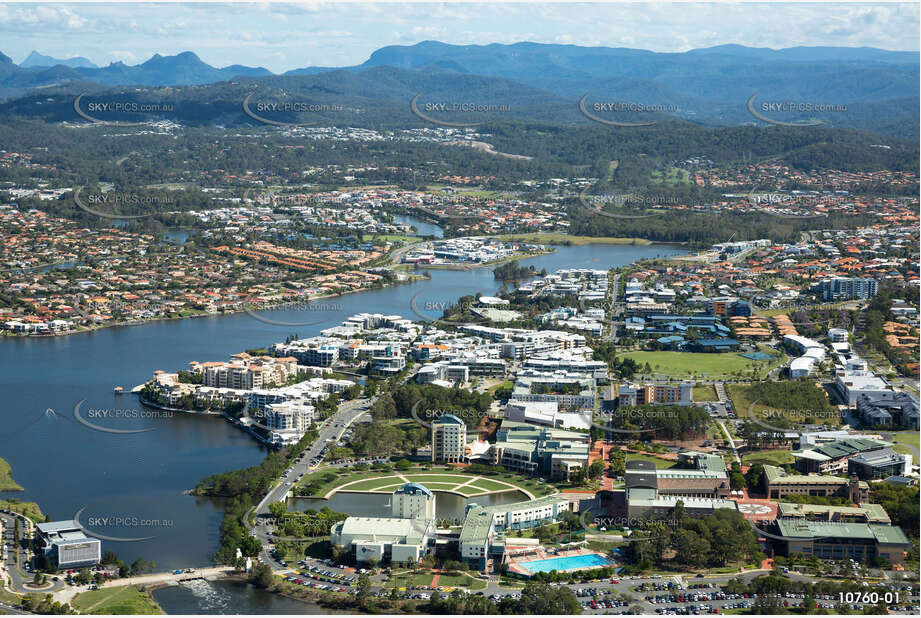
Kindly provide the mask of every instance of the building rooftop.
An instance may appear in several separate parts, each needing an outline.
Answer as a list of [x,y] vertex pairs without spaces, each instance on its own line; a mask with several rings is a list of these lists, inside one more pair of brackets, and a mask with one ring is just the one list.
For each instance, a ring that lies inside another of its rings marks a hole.
[[416,494],[420,493],[429,496],[433,495],[431,491],[423,485],[416,483],[406,483],[393,492],[396,494]]
[[838,515],[849,517],[864,517],[868,522],[879,523],[883,522],[889,523],[890,519],[884,508],[880,504],[863,503],[856,507],[848,506],[821,505],[779,502],[778,507],[778,517],[791,517],[830,516]]
[[872,540],[886,544],[909,544],[909,540],[899,527],[881,524],[822,522],[795,519],[778,519],[777,523],[781,536],[793,538],[812,538],[816,540],[824,538],[842,538]]

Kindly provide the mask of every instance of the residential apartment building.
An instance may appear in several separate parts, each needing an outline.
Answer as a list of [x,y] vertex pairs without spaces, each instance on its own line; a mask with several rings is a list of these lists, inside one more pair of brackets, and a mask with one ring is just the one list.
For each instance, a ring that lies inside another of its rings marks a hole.
[[871,278],[853,278],[835,277],[837,278],[825,279],[817,283],[814,289],[825,301],[838,300],[865,299],[871,298],[875,296],[878,288],[878,284],[876,280]]
[[641,385],[630,383],[615,386],[612,390],[612,398],[617,400],[619,406],[636,406],[648,404],[669,404],[689,406],[693,404],[692,394],[693,382],[683,382],[679,384],[645,384]]
[[463,463],[466,453],[466,423],[454,415],[445,414],[435,419],[431,423],[432,435],[431,441],[432,451],[432,461],[436,463]]

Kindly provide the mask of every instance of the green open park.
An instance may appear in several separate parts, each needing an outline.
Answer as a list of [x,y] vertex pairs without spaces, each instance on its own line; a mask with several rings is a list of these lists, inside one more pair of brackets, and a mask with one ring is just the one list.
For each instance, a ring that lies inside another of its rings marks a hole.
[[7,462],[0,457],[0,491],[21,491],[24,489],[13,480],[11,468]]
[[795,462],[790,450],[779,449],[777,450],[769,450],[757,451],[746,453],[741,457],[743,465],[752,465],[757,464],[777,466],[788,464]]
[[73,607],[83,614],[118,614],[122,615],[151,614],[163,614],[162,610],[148,592],[142,590],[135,586],[118,586],[116,587],[108,587],[81,593],[75,596],[72,602]]
[[917,454],[919,451],[919,439],[921,436],[918,431],[901,431],[894,432],[892,440],[893,444],[892,448],[897,452],[905,454]]
[[632,461],[639,460],[652,462],[658,469],[664,469],[674,467],[677,463],[677,462],[646,454],[638,453],[627,453],[626,457],[626,461]]
[[712,384],[696,384],[692,390],[692,399],[696,402],[717,401],[718,397],[715,388]]
[[[432,586],[435,574],[431,572],[402,572],[392,576],[386,587],[389,588],[395,585],[398,589],[403,588],[410,588],[414,586]],[[479,590],[486,587],[486,582],[475,578],[465,573],[443,573],[438,576],[437,586],[454,588],[461,587],[473,590]]]
[[703,353],[668,351],[634,351],[624,353],[621,357],[633,359],[641,369],[648,363],[653,373],[683,378],[699,377],[714,378],[732,375],[750,375],[750,371],[755,371],[756,376],[760,377],[779,364],[782,359],[780,355],[772,356],[771,360],[757,361],[745,358],[738,353]]
[[306,476],[299,482],[295,494],[301,496],[328,497],[339,491],[390,493],[403,484],[413,482],[422,484],[432,490],[451,492],[468,497],[508,491],[522,491],[530,497],[540,497],[556,491],[553,486],[534,479],[506,472],[485,476],[469,473],[462,470],[429,469],[416,467],[405,470],[384,471],[376,470],[347,471],[319,470]]

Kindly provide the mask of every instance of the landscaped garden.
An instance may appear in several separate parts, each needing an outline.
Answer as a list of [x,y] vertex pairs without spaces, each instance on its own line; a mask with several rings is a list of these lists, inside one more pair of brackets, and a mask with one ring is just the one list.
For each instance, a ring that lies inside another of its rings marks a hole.
[[434,491],[449,491],[468,497],[507,491],[521,491],[532,497],[539,497],[553,493],[556,489],[553,485],[541,482],[536,479],[505,472],[485,473],[489,476],[468,472],[461,468],[413,466],[405,469],[319,470],[304,477],[295,488],[295,495],[303,496],[327,497],[338,491],[390,493],[405,483],[419,483]]

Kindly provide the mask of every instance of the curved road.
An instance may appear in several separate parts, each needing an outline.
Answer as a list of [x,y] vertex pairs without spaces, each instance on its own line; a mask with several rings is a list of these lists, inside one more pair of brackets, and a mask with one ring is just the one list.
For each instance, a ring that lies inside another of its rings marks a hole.
[[310,471],[310,461],[319,457],[322,449],[328,444],[333,444],[341,439],[347,428],[358,418],[368,412],[373,401],[364,397],[342,404],[336,413],[324,422],[320,429],[318,437],[302,454],[298,459],[255,508],[255,522],[250,531],[264,545],[259,560],[274,570],[286,569],[272,557],[269,548],[269,533],[272,527],[260,523],[260,516],[271,517],[268,507],[274,502],[283,501],[300,476]]

